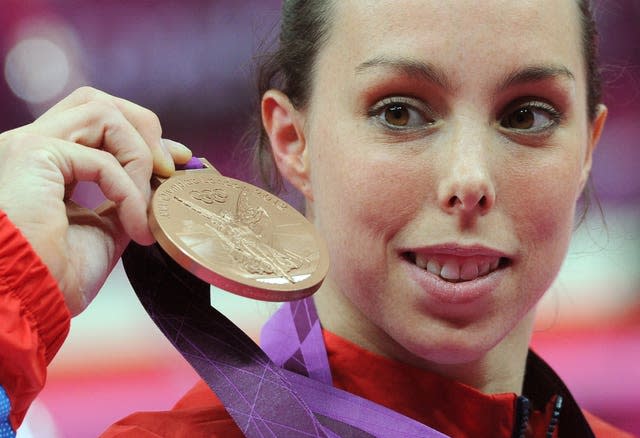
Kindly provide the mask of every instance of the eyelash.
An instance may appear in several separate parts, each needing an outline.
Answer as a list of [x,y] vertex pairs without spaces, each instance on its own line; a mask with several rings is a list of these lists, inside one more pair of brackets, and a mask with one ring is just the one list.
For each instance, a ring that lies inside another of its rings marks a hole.
[[[498,123],[503,129],[522,135],[530,135],[532,136],[549,133],[551,129],[555,128],[564,118],[563,113],[558,110],[552,105],[546,102],[530,97],[519,99],[515,103],[511,103],[498,119]],[[376,103],[368,110],[367,115],[370,118],[375,118],[375,121],[387,129],[395,131],[408,131],[431,127],[436,121],[432,117],[428,116],[434,112],[423,102],[414,98],[399,96],[395,96],[382,99]],[[541,111],[545,112],[549,119],[548,123],[541,127],[532,129],[522,129],[504,126],[506,118],[514,115],[519,110]],[[409,113],[409,118],[417,113],[421,119],[418,126],[400,126],[391,124],[388,120],[383,119],[387,111],[395,107],[406,109]]]
[[[414,130],[431,126],[434,122],[433,118],[428,115],[434,112],[424,103],[417,99],[408,97],[399,96],[395,96],[382,99],[373,105],[367,112],[367,116],[371,118],[377,118],[376,121],[388,129],[396,131],[403,131]],[[394,107],[401,107],[406,109],[411,113],[416,114],[423,119],[418,126],[410,126],[406,127],[400,126],[395,126],[382,119],[386,111]]]
[[[501,127],[519,134],[530,135],[542,134],[547,133],[561,123],[564,118],[563,113],[547,102],[541,101],[534,98],[525,98],[520,100],[515,104],[510,104],[498,120]],[[513,115],[516,111],[525,109],[532,110],[542,110],[549,116],[549,122],[540,128],[534,129],[522,129],[505,127],[503,123],[507,117]]]

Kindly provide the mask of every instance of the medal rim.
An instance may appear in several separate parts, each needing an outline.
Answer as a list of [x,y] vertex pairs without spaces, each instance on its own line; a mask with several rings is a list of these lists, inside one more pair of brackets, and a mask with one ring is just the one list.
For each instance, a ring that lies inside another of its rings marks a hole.
[[312,223],[302,214],[283,200],[263,189],[252,184],[216,173],[212,173],[212,177],[224,179],[241,185],[252,190],[256,189],[264,194],[278,199],[288,207],[286,214],[296,218],[310,226],[312,237],[319,255],[316,269],[312,271],[310,278],[295,284],[280,285],[258,284],[256,280],[240,276],[223,275],[211,264],[207,264],[190,254],[187,246],[172,236],[172,232],[164,227],[156,217],[155,212],[159,197],[157,195],[163,185],[185,178],[192,178],[196,172],[207,172],[207,169],[185,171],[179,175],[175,174],[158,186],[153,195],[149,210],[149,225],[152,233],[163,250],[182,267],[200,279],[223,290],[245,297],[263,301],[285,302],[301,299],[309,296],[318,290],[327,274],[329,265],[328,251],[325,243]]

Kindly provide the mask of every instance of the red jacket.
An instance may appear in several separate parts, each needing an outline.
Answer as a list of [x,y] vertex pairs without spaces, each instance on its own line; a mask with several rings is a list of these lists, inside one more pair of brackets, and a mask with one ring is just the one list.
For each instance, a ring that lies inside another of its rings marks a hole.
[[[46,367],[60,347],[68,332],[70,316],[54,279],[13,224],[0,211],[0,414],[4,388],[10,404],[9,422],[13,431],[19,426],[29,405],[44,385]],[[517,395],[513,394],[487,395],[468,387],[433,374],[368,352],[328,332],[324,332],[335,386],[382,404],[445,433],[457,437],[501,436],[511,437],[514,426]],[[116,423],[104,433],[102,437],[239,437],[243,436],[220,402],[201,380],[170,411],[135,413]],[[529,422],[529,436],[544,436],[551,414],[551,407],[549,403],[545,409],[533,412]],[[598,437],[631,437],[586,412],[588,422]],[[0,436],[2,436],[2,423],[6,419],[0,418]]]

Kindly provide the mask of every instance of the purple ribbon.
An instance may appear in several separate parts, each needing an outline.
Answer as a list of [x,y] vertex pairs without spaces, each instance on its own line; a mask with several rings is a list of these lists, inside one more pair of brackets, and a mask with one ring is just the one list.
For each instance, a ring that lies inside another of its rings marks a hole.
[[263,349],[275,363],[285,369],[285,373],[293,387],[316,415],[322,415],[356,427],[372,436],[388,438],[405,437],[445,437],[445,435],[399,413],[345,391],[333,387],[326,349],[322,335],[322,330],[313,299],[309,297],[302,300],[284,303],[281,307],[263,327],[261,335],[261,345]]
[[325,432],[324,428],[303,401],[292,389],[282,370],[270,361],[264,352],[246,335],[209,304],[209,285],[183,269],[156,245],[145,247],[133,243],[128,246],[122,258],[127,275],[144,308],[166,337],[214,391],[245,435],[251,437],[279,436],[304,437],[331,437],[337,435]]
[[418,422],[370,401],[333,387],[319,319],[312,298],[284,304],[263,329],[263,346],[271,358],[234,324],[210,305],[209,285],[182,268],[157,245],[144,247],[131,242],[122,258],[126,273],[139,299],[150,316],[163,333],[217,395],[244,434],[249,437],[357,437],[395,438],[399,437],[446,437],[440,433]]
[[204,167],[200,159],[194,156],[188,162],[181,165],[177,165],[175,166],[176,170],[190,170],[201,169]]
[[261,347],[276,365],[325,384],[332,385],[332,379],[320,323],[312,298],[285,303],[263,327],[261,335]]

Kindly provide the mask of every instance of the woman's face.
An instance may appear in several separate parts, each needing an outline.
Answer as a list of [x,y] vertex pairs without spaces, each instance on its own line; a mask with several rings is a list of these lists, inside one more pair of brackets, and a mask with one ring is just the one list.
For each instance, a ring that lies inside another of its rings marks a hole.
[[565,256],[573,225],[575,204],[587,176],[591,158],[591,127],[586,116],[586,87],[577,7],[574,0],[493,1],[365,0],[336,3],[328,41],[318,56],[311,99],[304,114],[314,221],[326,238],[331,258],[331,272],[320,292],[321,314],[327,327],[365,340],[374,348],[393,356],[405,354],[437,363],[456,363],[479,359],[522,323],[530,324],[533,307],[553,281]]

